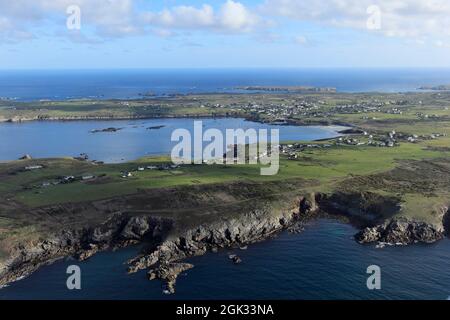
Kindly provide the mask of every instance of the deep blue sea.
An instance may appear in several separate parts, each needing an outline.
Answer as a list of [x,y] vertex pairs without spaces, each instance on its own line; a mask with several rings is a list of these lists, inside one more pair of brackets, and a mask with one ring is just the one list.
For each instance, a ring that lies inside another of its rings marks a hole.
[[101,99],[118,98],[141,98],[140,94],[151,92],[157,95],[174,94],[225,92],[243,92],[235,88],[242,86],[302,86],[335,87],[341,92],[368,92],[379,91],[388,92],[415,91],[423,85],[433,85],[450,84],[450,69],[147,69],[145,70],[63,70],[47,71],[43,70],[27,71],[0,71],[0,97],[27,101],[32,100],[49,99],[54,100],[80,98],[96,98]]
[[[127,276],[124,262],[138,252],[138,246],[114,252],[103,252],[84,262],[64,260],[42,268],[30,276],[0,290],[0,299],[415,299],[448,299],[450,295],[450,240],[446,239],[436,244],[405,247],[386,247],[380,250],[372,246],[361,246],[354,241],[353,236],[357,231],[352,226],[331,220],[321,220],[310,223],[302,234],[283,233],[274,239],[249,246],[248,250],[227,250],[189,259],[196,266],[178,278],[176,295],[163,295],[160,281],[146,281],[145,271]],[[388,69],[362,69],[204,70],[186,70],[55,71],[0,71],[0,97],[21,100],[86,98],[139,98],[141,93],[152,92],[158,95],[177,93],[240,92],[234,87],[256,85],[302,85],[335,87],[342,92],[358,92],[381,91],[385,92],[414,91],[422,85],[450,84],[450,69]],[[94,159],[112,162],[120,162],[148,155],[168,153],[172,145],[168,139],[172,130],[180,127],[190,129],[192,119],[67,122],[36,122],[17,124],[0,124],[0,160],[12,160],[28,152],[35,157],[76,156],[81,153],[87,153]],[[318,139],[336,135],[336,128],[281,126],[281,140]],[[204,120],[205,128],[243,128],[264,126],[239,119]],[[82,290],[70,292],[66,287],[66,267],[72,264],[80,265],[82,272]],[[367,268],[370,264],[381,266],[381,290],[371,291],[366,288]],[[120,127],[124,129],[115,133],[90,133],[90,131],[107,127]],[[233,265],[228,258],[229,253],[237,253],[244,261],[239,265]],[[166,125],[159,130],[145,130],[148,126]]]

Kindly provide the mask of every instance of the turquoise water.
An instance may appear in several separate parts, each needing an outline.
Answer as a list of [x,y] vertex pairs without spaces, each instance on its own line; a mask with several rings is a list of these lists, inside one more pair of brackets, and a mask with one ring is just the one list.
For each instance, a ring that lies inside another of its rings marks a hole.
[[[162,293],[160,281],[147,281],[145,271],[130,275],[125,274],[126,266],[122,263],[137,252],[139,248],[129,248],[116,252],[100,253],[89,260],[81,263],[71,260],[61,261],[49,266],[44,267],[29,277],[0,290],[0,299],[447,299],[450,295],[450,243],[448,239],[432,245],[417,245],[409,247],[387,247],[379,250],[372,246],[361,246],[352,239],[356,229],[348,225],[329,220],[320,220],[311,223],[302,234],[282,233],[276,238],[252,245],[246,250],[226,250],[188,260],[196,266],[179,277],[177,283],[177,292],[173,295],[166,295]],[[82,275],[81,290],[77,291],[66,290],[66,267],[72,264],[80,265]],[[371,291],[366,288],[366,267],[374,264],[381,267],[381,290]],[[228,258],[229,253],[237,253],[244,261],[239,265],[233,265]]]

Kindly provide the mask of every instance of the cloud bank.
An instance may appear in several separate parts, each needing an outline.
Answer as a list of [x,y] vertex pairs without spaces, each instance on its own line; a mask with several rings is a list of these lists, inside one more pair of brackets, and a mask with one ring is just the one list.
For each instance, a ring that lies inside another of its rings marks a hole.
[[367,28],[367,21],[370,16],[369,7],[377,6],[380,11],[380,29],[376,31],[388,37],[410,38],[422,41],[429,39],[444,38],[450,37],[450,1],[446,0],[327,0],[317,1],[295,0],[266,0],[261,6],[263,12],[299,21],[306,21],[339,28],[350,28],[365,31],[374,31]]
[[[254,33],[259,34],[276,35],[278,27],[287,21],[306,23],[333,28],[344,28],[376,33],[382,36],[412,39],[418,43],[426,43],[432,40],[437,46],[446,47],[450,42],[450,0],[322,0],[318,1],[302,0],[262,0],[250,3],[243,0],[225,0],[197,5],[174,5],[159,11],[151,11],[138,6],[138,0],[0,0],[0,41],[21,41],[45,35],[63,34],[65,30],[66,8],[71,5],[77,5],[81,8],[83,28],[87,28],[89,36],[101,39],[149,34],[164,37],[168,37],[181,31],[192,32],[203,32],[234,35]],[[368,8],[372,6],[377,6],[380,10],[381,26],[376,30],[367,30]],[[296,42],[302,44],[306,43],[306,38],[296,38]],[[71,34],[70,39],[88,38]],[[274,19],[278,24],[270,23]]]
[[129,0],[16,0],[0,0],[0,38],[15,40],[34,37],[39,35],[42,27],[53,24],[61,29],[65,27],[66,11],[69,6],[80,6],[82,26],[87,28],[98,37],[122,37],[143,34],[148,32],[166,37],[176,30],[194,30],[225,33],[243,33],[250,32],[262,22],[259,16],[250,12],[246,6],[239,2],[231,0],[226,0],[215,10],[209,3],[198,7],[192,6],[174,6],[158,12],[139,10],[136,5],[136,1]]

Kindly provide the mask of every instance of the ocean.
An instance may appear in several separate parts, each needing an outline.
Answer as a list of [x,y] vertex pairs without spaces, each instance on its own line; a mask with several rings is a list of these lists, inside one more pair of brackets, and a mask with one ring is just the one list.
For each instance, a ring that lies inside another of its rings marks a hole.
[[450,69],[157,69],[125,70],[36,70],[12,71],[6,70],[0,71],[0,98],[16,99],[22,101],[28,101],[45,99],[58,100],[81,98],[111,99],[142,98],[140,94],[151,93],[158,95],[175,94],[226,92],[238,93],[243,91],[236,88],[244,86],[300,86],[335,87],[340,92],[396,92],[415,91],[420,87],[426,85],[431,86],[435,85],[450,84]]

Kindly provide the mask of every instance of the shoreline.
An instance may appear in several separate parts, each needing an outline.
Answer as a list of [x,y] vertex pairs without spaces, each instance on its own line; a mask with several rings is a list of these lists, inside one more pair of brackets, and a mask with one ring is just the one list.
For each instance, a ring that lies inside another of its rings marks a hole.
[[[291,123],[282,124],[269,122],[265,122],[245,117],[238,116],[234,117],[214,117],[210,116],[194,117],[187,116],[183,117],[175,116],[177,117],[145,118],[123,118],[93,119],[68,119],[70,120],[62,119],[37,119],[24,121],[12,122],[5,121],[3,122],[0,121],[0,126],[6,124],[24,124],[32,122],[49,123],[60,122],[65,123],[97,121],[103,122],[122,121],[155,120],[169,120],[180,119],[204,120],[227,119],[242,119],[247,122],[252,122],[261,124],[265,124],[273,126],[300,127],[322,128],[333,133],[333,135],[328,138],[321,138],[310,140],[312,142],[319,142],[340,137],[346,134],[344,130],[355,128],[352,126],[347,126],[340,124],[330,124],[326,125],[322,124],[305,124],[290,122]],[[168,154],[157,154],[145,155],[145,154],[137,158],[116,162],[110,162],[99,159],[96,160],[109,164],[123,163],[135,161],[144,158],[150,158],[164,156],[168,156]],[[0,160],[0,163],[6,163],[21,160],[17,158],[13,159]],[[75,158],[75,156],[67,156],[62,155],[49,158],[55,159],[62,158]],[[98,129],[91,132],[101,134],[103,129]],[[125,128],[117,128],[116,134]],[[287,140],[285,141],[280,141],[281,144],[292,140]],[[43,158],[34,158],[33,156],[33,160],[38,160]]]
[[265,121],[245,114],[231,115],[197,114],[199,115],[185,114],[187,115],[161,116],[147,116],[113,117],[109,116],[101,117],[96,116],[94,117],[48,117],[43,118],[39,117],[14,119],[0,118],[0,125],[6,123],[17,124],[31,122],[67,122],[90,121],[115,121],[138,120],[143,120],[188,119],[224,119],[228,118],[235,119],[243,119],[247,121],[264,124],[275,125],[298,126],[338,126],[350,128],[355,128],[356,126],[350,123],[335,121],[326,122],[324,121],[312,121],[304,122],[300,120],[289,120],[284,123],[278,123],[277,120],[269,121]]

